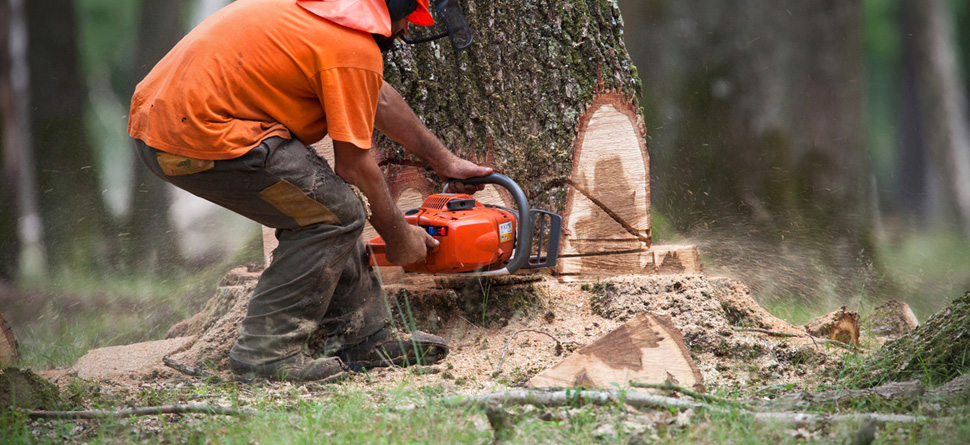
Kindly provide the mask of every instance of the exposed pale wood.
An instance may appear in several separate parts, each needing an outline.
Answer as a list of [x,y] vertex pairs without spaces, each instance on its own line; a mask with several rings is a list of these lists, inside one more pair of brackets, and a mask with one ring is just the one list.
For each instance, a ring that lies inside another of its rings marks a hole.
[[[633,246],[628,241],[594,242],[587,242],[591,245],[598,244],[597,248],[589,247],[590,253],[585,256],[571,256],[567,254],[560,258],[559,272],[564,276],[608,276],[632,273],[641,274],[701,274],[702,270],[698,247],[690,245],[677,245],[657,246],[642,250],[624,248]],[[622,253],[605,254],[608,246],[617,246],[615,252],[626,252]],[[594,255],[600,252],[604,254]]]
[[806,331],[813,336],[831,339],[855,346],[859,345],[859,314],[853,311],[848,311],[844,306],[830,313],[811,320],[805,326]]
[[0,313],[0,365],[9,364],[19,361],[20,357],[17,340],[16,340],[12,329],[8,322],[7,322]]
[[702,387],[702,376],[694,364],[679,332],[665,317],[650,313],[643,313],[618,328],[572,354],[558,364],[532,378],[527,385],[531,387],[567,387],[610,388],[615,385],[626,386],[631,382],[652,383],[663,383],[668,381],[686,387]]
[[862,323],[863,328],[872,334],[880,336],[896,336],[904,334],[918,327],[919,323],[915,315],[907,303],[894,300],[890,300],[877,307]]
[[[597,98],[587,111],[587,116],[580,125],[564,215],[564,240],[561,250],[562,255],[576,255],[607,252],[621,252],[636,249],[645,249],[650,246],[649,181],[649,162],[643,141],[643,132],[636,113],[616,97],[605,95]],[[639,256],[626,255],[611,259],[601,265],[614,273],[634,273],[643,268]],[[576,270],[576,262],[564,262],[560,269],[562,273],[599,273],[596,267]],[[600,262],[595,261],[582,263],[593,265]]]

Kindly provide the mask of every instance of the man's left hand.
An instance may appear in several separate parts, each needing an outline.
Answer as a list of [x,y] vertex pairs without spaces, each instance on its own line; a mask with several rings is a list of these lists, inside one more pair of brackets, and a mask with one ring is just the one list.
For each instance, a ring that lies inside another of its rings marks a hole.
[[[444,181],[465,179],[485,176],[490,174],[494,171],[491,167],[481,166],[455,156],[452,156],[444,165],[440,166],[435,169],[438,174]],[[452,193],[459,193],[472,194],[483,189],[484,185],[481,184],[475,185],[456,182],[448,187],[448,191]]]

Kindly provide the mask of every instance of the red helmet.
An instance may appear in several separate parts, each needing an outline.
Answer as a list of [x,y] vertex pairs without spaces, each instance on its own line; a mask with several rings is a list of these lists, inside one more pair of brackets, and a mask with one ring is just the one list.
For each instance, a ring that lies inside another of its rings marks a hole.
[[[298,5],[318,16],[343,26],[366,32],[390,36],[391,32],[390,17],[385,0],[296,0]],[[428,0],[416,0],[417,4],[416,10],[408,16],[409,22],[421,26],[429,26],[434,25],[434,20],[430,13]]]

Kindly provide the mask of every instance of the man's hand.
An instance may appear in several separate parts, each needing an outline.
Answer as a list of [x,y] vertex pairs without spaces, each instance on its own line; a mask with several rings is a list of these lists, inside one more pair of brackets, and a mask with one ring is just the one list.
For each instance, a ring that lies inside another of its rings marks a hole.
[[422,261],[426,258],[428,252],[439,245],[439,241],[430,236],[425,230],[417,226],[408,224],[400,230],[400,236],[393,239],[389,239],[385,238],[385,254],[388,261],[394,264],[402,266],[415,263]]
[[[440,177],[445,181],[456,179],[465,179],[485,176],[493,172],[492,168],[478,165],[471,162],[452,155],[450,160],[440,167],[433,167]],[[457,182],[448,187],[448,192],[472,194],[483,189],[485,185],[481,184],[475,185]]]

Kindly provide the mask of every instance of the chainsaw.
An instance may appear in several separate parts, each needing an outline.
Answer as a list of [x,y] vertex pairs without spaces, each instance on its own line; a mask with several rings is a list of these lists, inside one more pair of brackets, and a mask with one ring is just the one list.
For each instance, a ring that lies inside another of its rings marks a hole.
[[[448,182],[441,193],[428,196],[420,207],[404,212],[405,220],[410,224],[419,226],[440,242],[438,246],[429,251],[424,261],[402,266],[405,271],[421,273],[447,275],[482,276],[510,274],[520,269],[535,269],[555,266],[557,262],[561,232],[561,216],[543,210],[531,209],[522,189],[507,176],[494,173],[486,176]],[[496,184],[508,190],[515,201],[516,209],[480,203],[469,194],[447,193],[448,187],[455,182],[475,185],[482,184]],[[391,266],[385,255],[385,241],[378,235],[367,244],[371,266]]]

